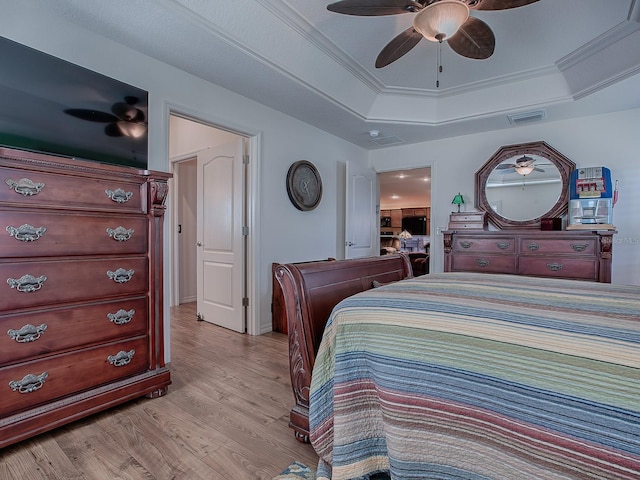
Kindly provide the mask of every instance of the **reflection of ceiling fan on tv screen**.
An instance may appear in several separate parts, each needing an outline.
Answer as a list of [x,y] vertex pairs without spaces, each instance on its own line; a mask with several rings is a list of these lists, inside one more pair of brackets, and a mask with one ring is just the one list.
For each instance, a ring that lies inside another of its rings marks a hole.
[[124,102],[117,102],[112,105],[111,110],[112,113],[89,109],[81,109],[73,108],[64,110],[67,114],[80,119],[93,122],[104,123],[108,123],[105,127],[105,134],[112,137],[125,136],[135,138],[139,138],[146,134],[147,128],[144,112],[135,106],[138,102],[138,98],[131,96],[126,96]]
[[337,13],[360,16],[376,16],[415,13],[412,26],[399,34],[385,46],[376,59],[375,68],[382,68],[397,60],[407,53],[423,39],[441,43],[445,40],[457,54],[474,59],[487,59],[493,54],[495,46],[495,37],[491,28],[484,22],[470,15],[470,10],[504,10],[524,6],[539,0],[342,0],[328,5],[327,10]]

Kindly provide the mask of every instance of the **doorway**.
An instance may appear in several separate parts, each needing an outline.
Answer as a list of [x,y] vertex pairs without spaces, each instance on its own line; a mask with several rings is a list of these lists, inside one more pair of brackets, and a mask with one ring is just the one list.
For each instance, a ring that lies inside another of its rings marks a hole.
[[393,253],[398,250],[407,253],[416,259],[421,259],[422,268],[419,273],[425,273],[429,271],[425,262],[430,262],[431,230],[431,167],[426,167],[384,172],[378,173],[380,216],[380,253]]
[[[242,332],[247,331],[247,238],[247,176],[245,159],[248,146],[248,138],[196,120],[171,113],[169,121],[169,141],[170,161],[174,175],[171,220],[174,248],[172,254],[173,266],[171,306],[197,301],[199,308],[205,303],[210,316],[199,315],[199,318]],[[227,212],[233,213],[232,221],[223,226],[219,225],[220,212],[225,212],[224,218],[230,218]],[[230,144],[238,145],[233,154],[228,154],[221,149]],[[215,222],[214,234],[202,230]],[[228,278],[234,278],[234,288],[230,288]],[[203,172],[207,172],[208,181],[202,181]],[[231,262],[222,261],[222,257],[235,259]],[[224,279],[218,277],[225,274],[229,277]],[[203,241],[203,235],[207,237],[207,242]],[[224,289],[219,288],[221,284],[226,285]]]

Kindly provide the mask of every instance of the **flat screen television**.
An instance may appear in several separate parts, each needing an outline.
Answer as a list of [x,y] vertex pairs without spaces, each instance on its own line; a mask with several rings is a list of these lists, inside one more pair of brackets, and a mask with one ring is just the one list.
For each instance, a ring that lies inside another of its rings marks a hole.
[[148,139],[147,130],[148,92],[138,88],[7,39],[0,36],[0,57],[2,61],[2,72],[0,76],[0,145],[10,147],[144,169],[148,169]]
[[409,216],[407,217],[403,217],[402,222],[402,229],[407,231],[413,235],[426,235],[426,216]]

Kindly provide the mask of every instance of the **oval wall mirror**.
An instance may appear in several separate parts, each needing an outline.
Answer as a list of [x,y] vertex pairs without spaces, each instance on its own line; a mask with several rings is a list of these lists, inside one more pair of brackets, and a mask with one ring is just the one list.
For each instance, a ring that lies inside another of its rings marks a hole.
[[543,141],[503,146],[476,172],[476,207],[487,212],[488,221],[498,228],[539,228],[541,217],[560,217],[567,212],[569,192],[568,183],[571,172],[575,169],[576,164]]

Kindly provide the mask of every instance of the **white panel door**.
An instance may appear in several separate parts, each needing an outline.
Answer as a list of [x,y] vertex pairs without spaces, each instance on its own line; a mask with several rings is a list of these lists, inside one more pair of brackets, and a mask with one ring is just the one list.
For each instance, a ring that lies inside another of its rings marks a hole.
[[243,138],[238,140],[198,153],[197,198],[197,276],[197,308],[200,319],[240,332],[245,332],[245,313],[243,305],[244,290],[243,269],[243,237],[242,233],[243,221]]
[[346,237],[345,244],[345,258],[362,258],[379,254],[379,245],[377,241],[379,220],[377,211],[378,199],[378,185],[376,172],[367,167],[360,166],[352,162],[347,162],[346,171],[346,194],[345,233]]

